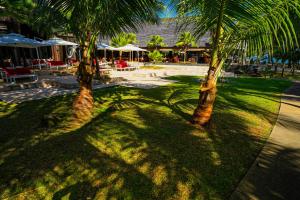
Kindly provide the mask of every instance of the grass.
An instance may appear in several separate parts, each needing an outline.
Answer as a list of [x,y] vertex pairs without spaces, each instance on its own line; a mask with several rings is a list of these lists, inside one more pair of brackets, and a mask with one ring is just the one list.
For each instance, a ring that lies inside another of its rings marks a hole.
[[[290,73],[284,73],[284,75],[283,79],[286,79],[294,81],[300,81],[300,73],[295,72],[295,74],[293,75]],[[281,75],[281,73],[277,73],[274,77],[278,78],[282,78]]]
[[[197,199],[227,199],[254,160],[270,133],[276,119],[279,108],[279,94],[286,88],[291,85],[290,81],[249,78],[230,79],[230,82],[219,86],[218,96],[211,124],[210,131],[191,125],[188,121],[197,102],[198,92],[197,77],[172,77],[179,82],[172,85],[148,90],[120,87],[99,90],[94,93],[96,106],[93,119],[78,129],[69,129],[68,119],[71,115],[72,95],[27,102],[16,105],[0,103],[0,198],[17,199]],[[58,121],[47,128],[43,119],[49,115],[57,116]]]

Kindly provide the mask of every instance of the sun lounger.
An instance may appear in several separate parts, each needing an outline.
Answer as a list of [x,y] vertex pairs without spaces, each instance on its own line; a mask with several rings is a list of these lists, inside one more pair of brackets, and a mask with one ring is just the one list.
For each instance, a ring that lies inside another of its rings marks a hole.
[[16,79],[29,78],[33,81],[37,81],[38,79],[37,75],[32,73],[29,68],[14,68],[16,69],[10,68],[0,68],[1,77],[4,81],[14,83],[16,82]]
[[46,60],[42,59],[37,60],[39,59],[35,59],[31,61],[32,64],[30,65],[34,68],[36,68],[36,67],[40,69],[43,67],[47,67],[48,66]]
[[55,68],[58,70],[60,68],[65,68],[69,67],[69,65],[64,63],[63,61],[47,61],[47,65],[48,65],[50,69]]
[[127,62],[122,60],[120,61],[116,61],[116,67],[117,71],[125,71],[129,70],[128,71],[137,69],[137,68],[133,66],[129,66]]

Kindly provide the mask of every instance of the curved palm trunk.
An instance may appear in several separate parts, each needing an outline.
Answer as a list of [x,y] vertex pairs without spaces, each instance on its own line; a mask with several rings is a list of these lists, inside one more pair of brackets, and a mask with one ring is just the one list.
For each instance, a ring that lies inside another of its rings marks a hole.
[[119,60],[122,60],[122,53],[124,52],[120,51],[119,52]]
[[292,67],[292,76],[295,76],[295,72],[296,64],[294,63]]
[[207,77],[204,83],[202,84],[199,92],[200,94],[197,107],[194,112],[192,120],[192,123],[198,124],[202,126],[207,124],[210,121],[213,110],[214,103],[216,98],[217,89],[216,85],[218,76],[223,64],[224,60],[220,56],[220,52],[222,48],[221,46],[221,42],[223,35],[223,31],[222,24],[226,0],[221,0],[221,8],[219,14],[214,40],[214,44],[212,52],[212,57],[209,68]]
[[215,61],[216,61],[216,67],[213,67],[213,65],[210,66],[206,80],[201,86],[201,88],[199,92],[200,93],[197,107],[194,112],[192,120],[192,123],[201,125],[205,125],[210,121],[213,110],[214,103],[216,98],[217,91],[217,87],[216,87],[218,75],[222,67],[224,61],[220,60],[212,60],[211,64]]
[[83,122],[91,117],[93,107],[94,103],[92,91],[92,85],[93,73],[92,66],[88,63],[89,60],[87,44],[82,46],[83,52],[82,60],[80,63],[78,69],[78,78],[80,89],[79,87],[79,92],[75,99],[73,103],[73,112],[74,116],[78,121]]
[[282,79],[284,77],[285,65],[286,64],[283,64],[281,74]]

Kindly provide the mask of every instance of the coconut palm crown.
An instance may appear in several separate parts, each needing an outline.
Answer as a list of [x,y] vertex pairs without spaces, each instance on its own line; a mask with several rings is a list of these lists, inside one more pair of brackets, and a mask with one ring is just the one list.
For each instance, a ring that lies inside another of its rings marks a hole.
[[153,48],[157,49],[159,47],[163,47],[167,45],[164,42],[164,38],[162,36],[158,35],[151,35],[150,38],[149,43],[148,41],[147,45],[149,48]]
[[125,30],[131,30],[135,31],[145,23],[154,23],[158,21],[158,11],[162,8],[161,3],[159,0],[106,0],[94,1],[96,0],[36,0],[38,4],[38,9],[44,9],[49,10],[53,13],[60,13],[63,17],[60,21],[62,26],[68,28],[68,32],[73,34],[79,43],[81,58],[77,73],[80,86],[79,94],[74,103],[74,112],[77,119],[84,119],[91,115],[91,111],[93,106],[92,87],[92,82],[94,69],[93,62],[92,63],[95,47],[95,43],[99,36],[104,37],[111,37]]
[[184,63],[186,60],[186,54],[189,48],[193,46],[196,46],[196,42],[194,41],[196,41],[195,37],[190,33],[192,32],[182,32],[179,36],[176,45],[177,46],[182,48],[184,52]]
[[113,37],[112,37],[111,41],[111,45],[115,47],[119,47],[124,46],[128,44],[136,44],[137,42],[137,38],[135,33],[127,33],[123,32],[119,34]]

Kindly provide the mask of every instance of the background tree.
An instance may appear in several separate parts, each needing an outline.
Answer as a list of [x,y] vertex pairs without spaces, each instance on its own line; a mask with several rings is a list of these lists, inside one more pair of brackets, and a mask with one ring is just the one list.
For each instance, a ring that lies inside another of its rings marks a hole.
[[154,51],[149,53],[148,55],[151,60],[155,63],[161,61],[162,61],[163,57],[163,55],[159,52],[161,51],[155,50]]
[[176,46],[181,47],[184,52],[184,64],[186,61],[186,55],[189,48],[196,45],[196,44],[195,40],[196,41],[195,37],[190,33],[192,32],[184,32],[179,35],[178,40],[176,44]]
[[92,83],[95,67],[91,61],[93,58],[93,52],[95,49],[95,43],[99,36],[113,36],[125,30],[130,29],[136,31],[143,23],[150,22],[155,23],[158,19],[157,11],[161,8],[161,3],[157,0],[127,0],[117,1],[103,0],[99,1],[89,0],[78,1],[68,0],[39,0],[39,9],[47,9],[52,13],[60,13],[64,18],[62,21],[68,29],[68,31],[74,35],[79,43],[79,46],[81,54],[81,60],[77,71],[77,75],[80,86],[79,95],[75,98],[73,108],[75,116],[80,120],[84,120],[90,117],[93,106]]
[[[114,47],[120,47],[124,46],[128,44],[136,44],[138,42],[137,39],[136,34],[134,33],[127,33],[123,32],[114,37],[112,37],[111,41],[111,45]],[[121,61],[122,57],[122,51],[119,51],[119,58]]]
[[9,18],[12,23],[10,24],[15,24],[15,27],[12,28],[12,31],[20,33],[20,24],[25,24],[29,26],[37,33],[39,37],[48,38],[55,35],[55,33],[67,32],[68,28],[64,22],[64,17],[58,12],[50,12],[54,10],[52,10],[43,8],[38,6],[38,1],[34,0],[9,0],[11,1],[0,0],[0,17],[5,17]]
[[147,43],[147,47],[151,48],[155,48],[156,50],[160,47],[162,47],[166,46],[164,42],[164,38],[162,36],[158,35],[151,35],[150,38],[149,42]]
[[211,60],[209,67],[208,74],[204,82],[201,86],[198,105],[194,112],[192,122],[197,124],[204,125],[208,123],[211,117],[213,106],[216,96],[216,84],[223,65],[226,59],[231,52],[238,49],[246,49],[247,55],[260,55],[268,51],[271,55],[275,43],[282,48],[292,48],[297,39],[289,13],[292,10],[298,14],[300,5],[298,0],[293,1],[279,0],[213,0],[209,1],[203,0],[176,0],[179,16],[183,21],[181,27],[192,26],[193,34],[198,38],[202,36],[207,32],[211,32],[212,42]]
[[27,24],[28,24],[29,20],[30,19],[28,19],[32,11],[36,5],[32,0],[24,1],[26,0],[9,0],[11,1],[5,0],[0,0],[0,17],[3,18],[8,18],[13,26],[9,28],[12,31],[18,33],[20,32],[20,23]]

